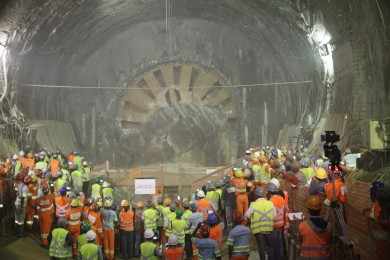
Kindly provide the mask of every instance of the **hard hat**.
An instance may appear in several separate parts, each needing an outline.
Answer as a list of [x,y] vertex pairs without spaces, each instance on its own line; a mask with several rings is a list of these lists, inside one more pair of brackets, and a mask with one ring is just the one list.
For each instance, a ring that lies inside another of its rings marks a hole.
[[183,215],[184,212],[182,211],[184,210],[178,209],[177,208],[175,214],[176,212],[176,218],[180,219]]
[[89,230],[86,234],[86,237],[87,241],[94,241],[96,238],[96,234],[93,230]]
[[168,240],[167,245],[172,246],[176,246],[178,244],[177,237],[176,235],[171,235]]
[[214,211],[212,211],[208,213],[207,219],[207,223],[211,225],[214,225],[218,223],[218,218]]
[[82,164],[84,166],[88,166],[88,162],[87,161],[83,161]]
[[19,156],[22,157],[26,154],[25,153],[22,149],[20,152],[19,150]]
[[140,209],[144,208],[144,203],[142,201],[138,201],[140,202],[137,202],[136,206],[138,206],[136,207]]
[[267,187],[267,191],[273,193],[278,192],[279,190],[279,189],[276,185],[272,183],[268,183]]
[[328,175],[325,169],[323,168],[317,168],[315,171],[316,174],[315,175],[316,178],[322,180],[324,180],[328,178]]
[[202,198],[206,197],[206,194],[205,196],[204,191],[200,190],[199,189],[196,193],[196,196],[201,199]]
[[62,187],[59,191],[60,195],[64,196],[64,194],[65,196],[67,191],[66,187]]
[[262,189],[259,187],[258,186],[255,190],[255,195],[258,197],[264,197],[264,193]]
[[154,237],[154,233],[153,230],[149,229],[147,229],[146,231],[145,229],[144,235],[145,239],[152,239]]
[[163,202],[163,205],[166,207],[170,206],[171,202],[172,202],[170,198],[168,197],[166,197]]
[[126,200],[122,200],[121,202],[121,206],[124,207],[128,207],[129,206],[129,202]]
[[247,155],[250,155],[252,153],[251,150],[250,151],[249,149],[245,151],[246,156]]
[[270,183],[275,185],[277,188],[278,189],[280,189],[280,183],[278,179],[274,178],[273,177],[270,181]]
[[12,157],[13,160],[17,160],[18,159],[18,155],[16,154],[15,153]]
[[102,185],[103,188],[109,188],[111,186],[109,182],[105,181],[104,181]]
[[322,202],[320,196],[316,195],[311,195],[307,198],[306,202],[306,206],[308,209],[315,210],[320,210],[322,206]]
[[252,188],[254,186],[253,183],[254,182],[249,181],[247,184],[248,189],[249,188]]
[[76,198],[72,199],[71,203],[71,207],[80,207],[81,205],[80,199],[79,198]]
[[241,168],[233,168],[233,172],[234,176],[238,178],[243,177],[244,177],[244,174]]

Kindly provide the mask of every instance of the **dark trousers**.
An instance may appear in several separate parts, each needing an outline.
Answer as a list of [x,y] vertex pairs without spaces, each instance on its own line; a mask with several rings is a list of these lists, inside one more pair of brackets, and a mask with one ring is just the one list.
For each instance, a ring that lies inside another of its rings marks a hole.
[[283,239],[284,234],[282,230],[275,230],[273,231],[274,235],[272,245],[273,250],[274,248],[274,255],[275,259],[283,259],[285,250],[284,249],[284,237]]
[[257,249],[259,254],[259,259],[262,260],[266,260],[265,256],[267,253],[268,257],[267,260],[280,260],[276,258],[275,259],[273,249],[274,239],[274,235],[271,231],[271,233],[259,233],[255,234],[256,241],[257,245]]
[[86,182],[83,182],[82,190],[86,197],[89,197],[90,196],[89,191],[89,181],[84,181]]
[[120,238],[121,250],[121,254],[123,259],[126,260],[130,259],[134,254],[133,250],[134,232],[132,231],[128,231],[120,230]]
[[186,234],[185,237],[185,252],[187,259],[192,259],[193,253],[192,243],[192,239],[190,238],[192,238],[191,234]]
[[140,246],[142,242],[142,232],[140,231],[135,231],[134,234],[134,255],[135,257],[139,257],[140,255]]

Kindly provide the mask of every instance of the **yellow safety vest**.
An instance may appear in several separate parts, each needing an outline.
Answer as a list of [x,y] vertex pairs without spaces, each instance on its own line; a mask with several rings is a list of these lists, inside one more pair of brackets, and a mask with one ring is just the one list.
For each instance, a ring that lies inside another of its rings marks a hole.
[[185,220],[181,219],[174,219],[172,222],[172,234],[176,235],[178,243],[184,245],[185,239],[185,231],[187,226],[187,222]]
[[251,230],[253,234],[261,233],[265,233],[272,232],[273,230],[273,226],[274,212],[275,210],[272,202],[264,199],[259,199],[251,204],[250,208],[252,210],[250,218],[251,220]]
[[153,208],[149,208],[144,211],[144,220],[145,230],[149,229],[152,230],[156,231],[157,227],[157,222],[159,215],[157,210]]

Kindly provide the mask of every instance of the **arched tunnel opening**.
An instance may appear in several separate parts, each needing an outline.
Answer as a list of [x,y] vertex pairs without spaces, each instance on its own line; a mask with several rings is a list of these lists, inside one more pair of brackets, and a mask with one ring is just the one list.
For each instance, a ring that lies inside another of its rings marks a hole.
[[[390,5],[384,0],[322,1],[294,0],[250,0],[244,1],[212,0],[71,0],[9,0],[0,2],[0,83],[1,89],[0,140],[0,155],[6,158],[22,149],[46,149],[49,153],[78,151],[104,175],[126,190],[134,178],[154,177],[173,194],[191,190],[198,181],[210,173],[223,167],[237,166],[237,161],[250,147],[287,147],[290,152],[323,157],[321,134],[331,129],[341,135],[339,146],[343,155],[347,150],[362,156],[355,175],[365,171],[357,181],[388,180],[388,150],[390,146],[390,98],[388,72],[390,67],[389,36]],[[367,239],[354,234],[363,245]],[[172,176],[160,177],[170,171],[174,172]],[[369,194],[365,185],[366,194],[357,196],[366,198]]]

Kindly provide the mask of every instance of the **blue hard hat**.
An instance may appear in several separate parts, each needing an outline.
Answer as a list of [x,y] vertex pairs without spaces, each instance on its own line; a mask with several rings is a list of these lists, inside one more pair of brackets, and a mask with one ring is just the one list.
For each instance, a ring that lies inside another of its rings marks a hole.
[[66,195],[67,191],[67,188],[66,187],[62,187],[59,191],[60,195],[63,195],[61,196]]
[[216,214],[214,213],[216,212],[211,212],[210,214],[209,212],[207,219],[207,223],[211,225],[214,225],[218,223],[218,218]]
[[264,197],[264,195],[263,190],[259,187],[258,186],[255,190],[255,195],[258,197]]

